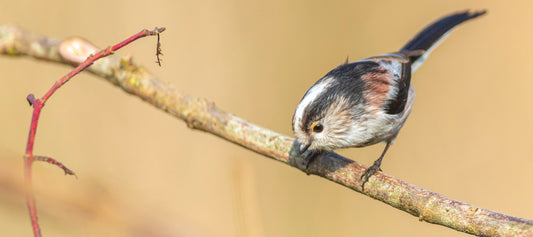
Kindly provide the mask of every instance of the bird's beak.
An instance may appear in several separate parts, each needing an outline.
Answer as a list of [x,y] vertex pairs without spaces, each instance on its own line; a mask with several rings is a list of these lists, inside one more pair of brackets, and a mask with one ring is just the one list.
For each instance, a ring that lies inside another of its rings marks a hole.
[[309,149],[312,143],[311,142],[307,143],[301,143],[297,140],[293,143],[293,145],[290,157],[292,159],[291,163],[296,161],[292,157],[296,156],[300,158],[297,160],[302,160],[291,164],[300,164],[297,166],[301,167],[303,165],[305,168],[305,170],[308,170],[309,166],[310,163],[316,158],[319,153],[320,155],[320,151]]

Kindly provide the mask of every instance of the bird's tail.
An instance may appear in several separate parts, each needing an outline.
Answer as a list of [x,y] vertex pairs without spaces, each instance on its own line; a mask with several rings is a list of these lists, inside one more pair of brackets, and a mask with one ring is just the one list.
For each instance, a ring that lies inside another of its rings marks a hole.
[[[486,13],[485,10],[473,12],[468,10],[466,11],[457,13],[446,16],[429,25],[409,41],[400,51],[406,52],[410,59],[412,66],[412,73],[422,64],[425,59],[434,48],[441,43],[454,28],[461,23],[470,19],[473,19]],[[414,53],[407,53],[409,52],[416,52]],[[421,53],[416,53],[417,51]]]

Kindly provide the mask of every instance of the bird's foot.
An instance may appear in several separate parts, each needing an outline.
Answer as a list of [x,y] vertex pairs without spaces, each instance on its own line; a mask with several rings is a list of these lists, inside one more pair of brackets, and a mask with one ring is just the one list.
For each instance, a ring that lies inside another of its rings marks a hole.
[[362,183],[362,191],[364,191],[364,187],[365,183],[369,180],[370,177],[378,171],[382,171],[380,167],[380,163],[375,162],[372,166],[368,167],[363,173],[361,177]]

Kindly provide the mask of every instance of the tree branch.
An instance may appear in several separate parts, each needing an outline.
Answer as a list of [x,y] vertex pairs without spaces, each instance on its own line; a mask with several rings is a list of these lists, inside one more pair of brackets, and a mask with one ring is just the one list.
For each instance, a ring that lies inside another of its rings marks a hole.
[[[104,61],[99,61],[88,69],[92,73],[104,78],[125,91],[186,122],[189,127],[213,134],[250,150],[305,171],[302,158],[291,153],[294,139],[250,123],[220,109],[211,101],[182,94],[150,73],[143,67],[134,63],[130,58],[121,58],[115,55]],[[308,172],[323,177],[418,217],[422,221],[442,225],[460,231],[481,236],[503,236],[507,235],[524,236],[533,235],[533,221],[495,212],[450,199],[438,194],[413,185],[380,172],[372,176],[362,193],[360,176],[366,167],[334,153],[322,153],[310,166]],[[9,56],[29,56],[37,59],[67,64],[76,63],[58,50],[70,42],[39,36],[12,25],[0,26],[0,53]]]

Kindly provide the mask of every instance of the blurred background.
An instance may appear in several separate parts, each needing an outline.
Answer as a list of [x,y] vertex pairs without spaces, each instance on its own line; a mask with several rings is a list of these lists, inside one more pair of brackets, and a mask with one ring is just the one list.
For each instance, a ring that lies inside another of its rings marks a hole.
[[[488,9],[488,15],[459,26],[412,77],[417,93],[413,112],[384,161],[382,169],[389,174],[416,185],[473,205],[533,220],[533,137],[533,57],[532,1],[427,1],[415,0],[393,1],[202,1],[0,1],[0,24],[15,23],[37,33],[58,38],[81,35],[102,48],[116,43],[144,28],[168,27],[162,36],[163,68],[154,63],[155,38],[141,39],[116,54],[129,56],[185,93],[214,100],[221,108],[249,121],[291,136],[291,117],[297,104],[310,85],[349,57],[354,60],[397,50],[427,24],[446,14],[465,9]],[[44,109],[37,134],[35,154],[53,156],[75,171],[79,178],[64,176],[61,170],[48,164],[36,163],[33,174],[39,218],[44,236],[394,236],[462,236],[466,235],[440,226],[419,222],[417,218],[341,186],[261,156],[209,134],[190,129],[182,122],[125,93],[109,83],[88,73],[82,73],[55,94]],[[1,56],[0,145],[0,236],[31,236],[32,232],[23,193],[22,160],[32,111],[25,99],[30,92],[41,97],[58,78],[69,72],[70,67],[26,58]],[[383,150],[383,143],[366,148],[341,150],[341,154],[369,166]]]

